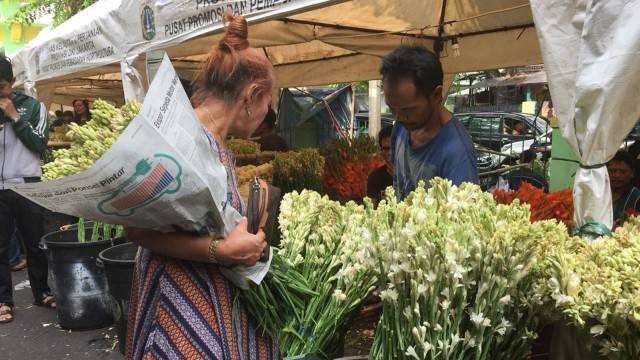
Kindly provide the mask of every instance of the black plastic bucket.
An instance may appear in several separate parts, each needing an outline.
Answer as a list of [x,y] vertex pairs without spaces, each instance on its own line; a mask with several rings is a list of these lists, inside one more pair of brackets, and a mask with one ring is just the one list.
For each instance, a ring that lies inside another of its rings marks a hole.
[[[91,242],[79,243],[77,237],[77,229],[51,232],[42,238],[41,246],[46,251],[49,267],[49,281],[56,298],[58,320],[61,327],[67,329],[94,329],[108,326],[113,323],[113,317],[111,311],[112,304],[107,289],[107,280],[103,269],[97,266],[96,261],[100,252],[110,247],[124,242],[124,238]],[[86,239],[91,237],[92,228],[86,228]]]
[[78,218],[73,216],[54,212],[44,209],[43,220],[44,234],[46,234],[60,230],[62,226],[75,223],[78,221]]
[[113,306],[112,311],[116,326],[119,343],[119,349],[124,355],[129,303],[131,292],[133,274],[138,246],[133,243],[124,243],[104,250],[99,254],[98,265],[104,268],[107,279],[109,292],[113,299]]

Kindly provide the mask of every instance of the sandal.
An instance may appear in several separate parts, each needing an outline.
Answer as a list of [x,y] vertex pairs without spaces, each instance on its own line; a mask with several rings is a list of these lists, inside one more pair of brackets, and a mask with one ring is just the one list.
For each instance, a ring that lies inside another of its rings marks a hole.
[[[4,324],[12,322],[14,319],[13,311],[13,307],[8,305],[4,303],[0,303],[0,317],[5,317],[4,319],[0,319],[0,324]],[[9,317],[11,318],[6,318],[7,315],[11,316]],[[6,309],[2,310],[2,308],[8,308],[8,310]]]
[[48,291],[41,294],[41,299],[36,301],[34,304],[37,306],[39,306],[51,309],[56,309],[56,301],[54,296],[50,291],[49,293]]
[[24,259],[19,259],[15,264],[11,265],[10,269],[14,272],[20,271],[27,267],[27,261]]

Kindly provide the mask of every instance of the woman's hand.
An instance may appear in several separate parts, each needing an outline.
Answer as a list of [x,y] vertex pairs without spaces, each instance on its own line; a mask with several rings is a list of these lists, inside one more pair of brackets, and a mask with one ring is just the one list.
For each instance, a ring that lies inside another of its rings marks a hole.
[[238,264],[248,266],[253,266],[259,260],[264,249],[267,245],[264,232],[261,230],[255,235],[248,232],[247,227],[247,218],[243,217],[233,231],[225,238],[219,241],[216,250],[216,258],[219,263],[233,265]]

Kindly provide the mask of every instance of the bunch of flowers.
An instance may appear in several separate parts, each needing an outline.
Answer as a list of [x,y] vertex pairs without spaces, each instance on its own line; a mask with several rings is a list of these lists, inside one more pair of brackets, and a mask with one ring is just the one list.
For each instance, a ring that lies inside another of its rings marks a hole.
[[555,219],[564,223],[570,228],[573,223],[573,201],[571,189],[566,189],[554,192],[546,193],[541,189],[537,188],[526,182],[523,182],[519,189],[516,191],[495,190],[494,194],[495,200],[501,204],[509,204],[517,199],[521,202],[531,205],[531,221],[538,221],[542,220]]
[[322,151],[326,161],[323,178],[323,184],[326,191],[331,195],[341,200],[360,200],[366,196],[366,189],[367,179],[370,172],[384,164],[384,160],[378,153],[378,147],[375,139],[368,136],[361,136],[361,137],[349,139],[335,139]]
[[640,359],[640,219],[632,218],[622,227],[618,228],[611,237],[604,238],[594,244],[581,246],[571,250],[563,249],[550,249],[549,258],[553,265],[549,270],[548,291],[555,302],[556,309],[563,314],[565,319],[588,332],[588,345],[607,359]]
[[236,172],[239,192],[242,198],[247,202],[250,190],[250,180],[255,177],[258,177],[268,182],[272,182],[273,172],[273,167],[272,163],[268,162],[257,166],[255,165],[248,165],[236,167]]
[[287,356],[314,353],[327,356],[338,342],[361,303],[377,285],[381,290],[383,309],[370,359],[525,359],[538,330],[549,321],[567,320],[590,334],[589,345],[610,359],[640,359],[640,220],[633,218],[611,236],[592,246],[582,238],[570,236],[565,225],[554,220],[531,221],[530,205],[517,200],[507,205],[496,203],[491,195],[471,183],[456,187],[441,179],[434,179],[427,191],[422,184],[404,201],[398,202],[391,188],[376,209],[366,199],[363,206],[350,202],[344,205],[310,191],[287,194],[282,203],[280,222],[283,243],[275,252],[274,263],[265,281],[259,286],[242,294],[248,307],[263,328],[277,335]]
[[303,150],[283,153],[275,153],[275,157],[273,161],[273,184],[281,189],[283,193],[295,191],[310,190],[320,191],[322,187],[321,182],[322,172],[325,164],[325,160],[316,149],[301,149]]
[[227,147],[236,155],[245,155],[256,154],[260,152],[260,145],[256,142],[249,140],[237,138],[227,140]]
[[536,291],[540,274],[544,274],[546,263],[537,256],[544,249],[570,240],[564,225],[550,221],[530,223],[529,206],[516,203],[509,205],[497,205],[490,194],[483,193],[477,185],[465,184],[458,188],[441,179],[434,179],[429,190],[420,185],[404,202],[397,202],[393,193],[388,190],[387,199],[381,202],[375,214],[373,233],[380,265],[383,314],[377,329],[374,346],[370,354],[370,359],[523,359],[529,350],[540,320],[538,313],[544,302]]
[[376,265],[370,241],[371,235],[367,229],[371,226],[373,208],[369,202],[366,208],[351,202],[343,206],[338,203],[311,191],[287,193],[282,202],[279,221],[282,234],[280,248],[276,250],[270,272],[260,285],[242,294],[248,309],[262,327],[278,337],[285,356],[294,356],[309,353],[313,353],[328,357],[344,335],[350,321],[356,314],[361,303],[373,289],[377,280]]

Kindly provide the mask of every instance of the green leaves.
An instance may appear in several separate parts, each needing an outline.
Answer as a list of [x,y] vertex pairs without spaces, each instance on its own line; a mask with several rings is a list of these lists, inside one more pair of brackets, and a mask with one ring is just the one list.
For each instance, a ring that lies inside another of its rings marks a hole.
[[88,7],[98,0],[31,0],[21,7],[10,21],[28,25],[32,23],[38,18],[48,14],[53,14],[53,25],[56,26],[64,22],[83,9]]

